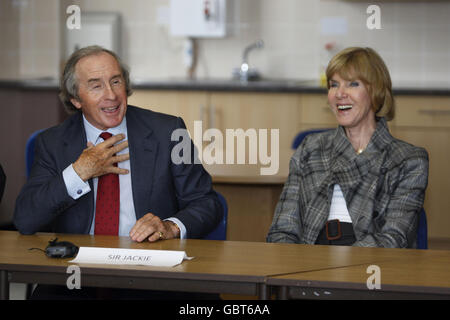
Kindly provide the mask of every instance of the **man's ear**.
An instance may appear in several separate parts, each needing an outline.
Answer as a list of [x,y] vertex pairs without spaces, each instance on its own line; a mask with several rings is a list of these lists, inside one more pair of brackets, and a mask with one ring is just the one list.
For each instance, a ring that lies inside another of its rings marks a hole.
[[80,101],[76,100],[78,99],[72,98],[70,100],[71,102],[76,108],[81,110],[82,107]]

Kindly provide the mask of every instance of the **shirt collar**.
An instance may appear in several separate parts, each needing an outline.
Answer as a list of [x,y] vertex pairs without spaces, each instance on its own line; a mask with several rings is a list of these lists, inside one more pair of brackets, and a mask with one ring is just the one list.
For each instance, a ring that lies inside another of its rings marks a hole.
[[108,128],[106,131],[100,130],[92,125],[85,117],[83,113],[83,122],[86,134],[87,142],[91,142],[95,145],[100,142],[102,141],[100,140],[99,142],[99,135],[103,132],[108,132],[114,135],[121,133],[125,135],[125,139],[123,140],[127,140],[127,132],[126,117],[125,115],[121,123],[117,126],[112,128]]

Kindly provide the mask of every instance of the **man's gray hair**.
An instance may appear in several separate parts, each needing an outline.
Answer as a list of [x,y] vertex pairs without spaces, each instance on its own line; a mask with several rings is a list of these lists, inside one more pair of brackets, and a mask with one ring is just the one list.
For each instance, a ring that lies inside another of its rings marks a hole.
[[80,110],[75,107],[70,100],[75,99],[80,100],[78,95],[79,85],[75,70],[77,62],[85,57],[100,54],[104,52],[109,54],[115,58],[119,65],[125,82],[127,96],[131,96],[132,92],[130,81],[128,68],[115,53],[111,51],[96,45],[93,45],[76,50],[69,58],[65,65],[60,83],[60,92],[59,96],[66,110],[70,115]]

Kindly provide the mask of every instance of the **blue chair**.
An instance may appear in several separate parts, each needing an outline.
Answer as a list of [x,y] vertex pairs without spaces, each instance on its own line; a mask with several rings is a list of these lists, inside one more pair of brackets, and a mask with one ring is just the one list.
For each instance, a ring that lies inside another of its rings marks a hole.
[[315,133],[319,133],[325,131],[330,130],[332,129],[326,128],[324,129],[313,129],[299,132],[295,138],[294,139],[291,148],[295,150],[296,150],[303,140],[308,134]]
[[6,176],[0,163],[0,204],[4,192],[6,181]]
[[417,233],[417,249],[428,249],[428,244],[427,225],[427,221],[426,214],[424,208],[422,208],[420,213],[419,215],[419,219]]
[[[43,128],[32,133],[28,139],[26,145],[25,156],[26,172],[26,176],[28,179],[31,170],[34,158],[35,140],[38,134],[42,132]],[[33,284],[27,282],[25,296],[26,300],[30,299],[31,295],[33,291]]]
[[223,216],[222,220],[214,230],[203,239],[210,240],[226,240],[227,220],[228,208],[226,200],[220,193],[216,192],[216,193],[223,208]]
[[[426,214],[423,207],[419,215],[419,219],[417,233],[417,249],[428,249],[427,223]],[[329,130],[331,129],[312,129],[310,130],[302,131],[297,134],[293,141],[292,145],[292,149],[296,150],[303,140],[307,135],[313,133],[317,133]]]
[[26,165],[26,176],[28,177],[30,173],[34,158],[34,154],[35,140],[38,134],[42,132],[44,130],[43,129],[39,130],[38,130],[31,134],[31,135],[28,139],[26,145],[25,155]]

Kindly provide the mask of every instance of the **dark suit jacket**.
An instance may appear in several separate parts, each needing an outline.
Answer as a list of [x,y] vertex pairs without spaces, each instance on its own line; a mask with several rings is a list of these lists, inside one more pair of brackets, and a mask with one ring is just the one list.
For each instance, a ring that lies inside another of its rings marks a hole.
[[[186,128],[183,119],[129,106],[126,113],[130,160],[133,198],[137,219],[150,212],[162,218],[176,217],[186,226],[188,238],[197,238],[205,236],[217,225],[222,215],[221,205],[212,187],[211,178],[201,164],[173,164],[171,160],[171,150],[178,142],[171,141],[171,133],[178,128]],[[50,223],[53,232],[86,234],[90,231],[94,210],[93,191],[74,201],[68,194],[63,180],[62,171],[79,157],[87,142],[81,113],[77,113],[61,124],[44,131],[36,139],[34,163],[28,180],[17,198],[14,216],[14,222],[19,231],[24,234],[33,234]],[[93,190],[92,178],[89,182]]]

